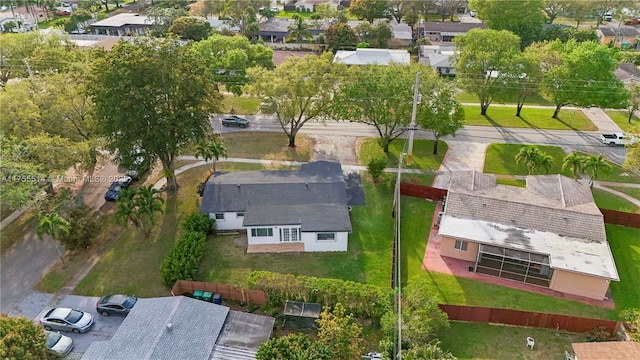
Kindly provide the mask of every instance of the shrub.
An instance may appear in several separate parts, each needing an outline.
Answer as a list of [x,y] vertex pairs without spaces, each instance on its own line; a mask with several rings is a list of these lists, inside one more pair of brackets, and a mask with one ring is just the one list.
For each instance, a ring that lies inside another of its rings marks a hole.
[[196,278],[198,269],[203,255],[206,238],[205,234],[201,232],[188,231],[181,236],[170,253],[164,260],[161,269],[161,273],[163,278],[163,282],[166,287],[172,287],[177,280],[193,280]]
[[299,333],[297,334],[290,334],[285,336],[273,338],[260,345],[256,354],[256,359],[261,360],[287,359],[288,360],[301,360],[312,359],[316,360],[331,359],[331,354],[328,348],[322,342],[314,342],[307,334]]
[[378,159],[374,159],[369,162],[367,166],[367,169],[369,173],[372,177],[374,181],[374,182],[378,182],[386,167],[387,163],[386,159],[380,158]]
[[199,212],[193,212],[187,216],[182,224],[182,228],[187,232],[200,232],[206,235],[212,234],[215,230],[215,220],[211,219],[209,215]]
[[391,290],[385,290],[376,286],[337,279],[321,278],[276,273],[264,271],[255,271],[250,274],[248,278],[249,287],[263,290],[267,295],[268,305],[276,307],[283,307],[287,300],[313,302],[333,308],[337,303],[342,303],[348,312],[356,317],[369,318],[379,321],[383,314],[392,308]]
[[63,234],[60,238],[60,242],[69,250],[77,250],[84,249],[90,246],[91,242],[100,232],[102,224],[99,217],[86,206],[82,205],[70,211],[68,220],[70,225],[68,234]]

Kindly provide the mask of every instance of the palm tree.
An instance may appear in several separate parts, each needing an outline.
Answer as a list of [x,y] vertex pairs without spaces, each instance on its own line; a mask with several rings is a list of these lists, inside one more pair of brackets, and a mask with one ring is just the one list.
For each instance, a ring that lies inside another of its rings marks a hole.
[[600,174],[606,174],[610,172],[612,168],[608,161],[604,157],[602,154],[600,155],[589,155],[586,159],[584,163],[584,170],[589,174],[590,178],[590,185],[592,188],[594,179]]
[[[60,216],[59,216],[57,212],[53,212],[47,216],[42,216],[39,221],[37,229],[37,236],[42,241],[45,235],[49,235],[55,242],[59,242],[60,235],[69,233],[69,227],[70,225],[68,221]],[[62,263],[63,269],[65,266],[63,256],[60,250],[59,243],[55,245],[59,256]]]
[[586,159],[585,157],[576,152],[572,152],[572,153],[564,158],[562,166],[563,170],[570,170],[575,178],[578,179],[578,174],[584,171],[584,167]]
[[151,226],[155,225],[155,214],[158,213],[162,214],[163,212],[162,204],[164,203],[164,199],[157,195],[161,192],[150,185],[148,186],[142,186],[138,189],[134,199],[137,209],[136,211],[139,218],[145,216],[147,220],[147,224],[148,228],[145,227],[147,236],[150,234]]
[[539,148],[535,146],[525,146],[516,154],[515,159],[517,164],[523,163],[528,170],[528,174],[530,175],[538,171],[539,169],[544,168],[547,174],[548,173],[553,163],[553,160],[551,156],[539,150]]
[[195,157],[202,157],[206,161],[213,160],[212,167],[212,172],[215,173],[216,169],[216,162],[222,157],[227,159],[227,150],[219,135],[216,134],[208,139],[208,141],[198,144],[196,150]]
[[135,225],[138,230],[144,233],[141,224],[140,219],[138,215],[137,208],[134,198],[138,190],[132,187],[127,189],[122,189],[119,194],[117,201],[117,208],[114,214],[117,221],[125,225],[130,221]]
[[295,22],[287,27],[291,38],[295,38],[297,43],[302,43],[302,40],[313,37],[312,33],[308,30],[309,26],[305,22],[304,18],[296,14],[292,18]]

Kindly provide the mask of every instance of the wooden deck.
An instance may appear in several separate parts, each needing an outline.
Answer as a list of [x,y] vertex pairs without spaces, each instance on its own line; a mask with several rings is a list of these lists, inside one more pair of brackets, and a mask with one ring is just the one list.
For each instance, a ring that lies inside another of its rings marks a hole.
[[299,252],[304,252],[304,244],[301,242],[297,243],[293,243],[273,244],[265,244],[253,245],[249,244],[247,248],[247,253],[276,253]]

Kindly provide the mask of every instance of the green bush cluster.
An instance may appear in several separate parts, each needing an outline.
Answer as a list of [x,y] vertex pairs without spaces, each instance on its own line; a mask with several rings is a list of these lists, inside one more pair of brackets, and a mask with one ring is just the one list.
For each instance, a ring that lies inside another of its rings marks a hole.
[[182,224],[183,229],[188,232],[199,232],[203,233],[207,235],[212,234],[215,230],[215,220],[211,219],[209,215],[201,212],[193,212],[187,216]]
[[379,321],[383,314],[392,309],[392,292],[376,286],[338,279],[320,278],[305,276],[296,276],[288,274],[282,274],[265,271],[254,271],[248,277],[249,288],[264,290],[267,295],[267,301],[270,306],[283,306],[287,300],[319,303],[324,306],[334,307],[338,303],[342,303],[350,314],[362,318],[368,318]]
[[164,285],[171,288],[177,280],[193,280],[196,278],[199,266],[203,256],[206,235],[201,232],[188,231],[181,236],[170,253],[164,260],[161,269],[162,276]]

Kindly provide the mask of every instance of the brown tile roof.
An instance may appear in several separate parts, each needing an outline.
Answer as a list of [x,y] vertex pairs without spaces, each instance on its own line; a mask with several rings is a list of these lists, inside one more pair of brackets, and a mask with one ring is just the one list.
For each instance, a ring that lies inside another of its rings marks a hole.
[[555,233],[560,235],[600,242],[606,241],[603,217],[594,202],[589,188],[575,180],[559,175],[527,176],[527,188],[522,188],[495,184],[495,178],[491,175],[484,174],[474,171],[465,171],[452,174],[446,205],[446,214],[458,218],[479,220],[514,226],[521,228]]
[[605,359],[626,360],[636,360],[640,359],[640,343],[631,341],[611,341],[609,342],[572,343],[572,346],[577,360],[601,360]]

